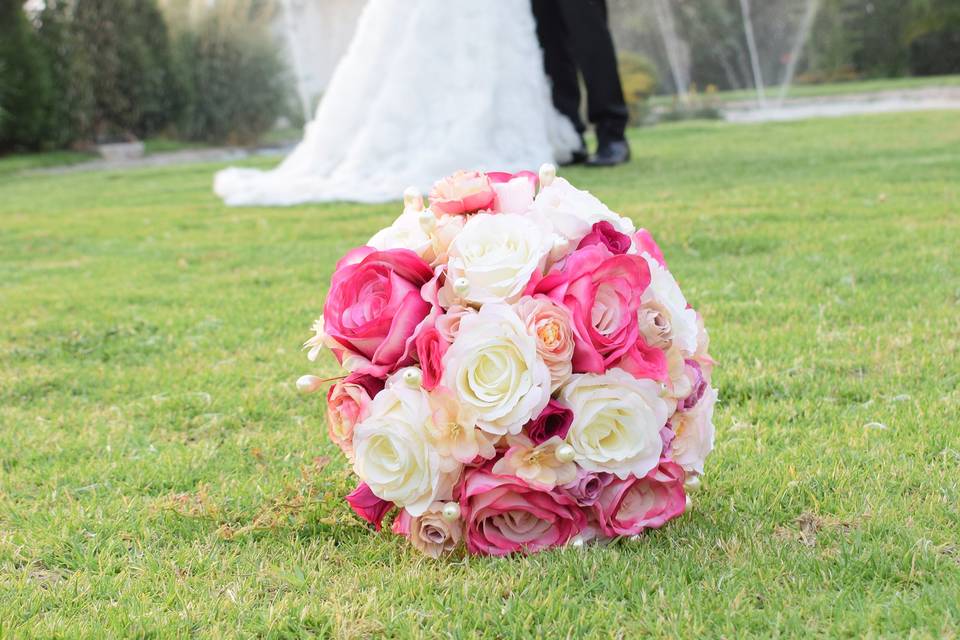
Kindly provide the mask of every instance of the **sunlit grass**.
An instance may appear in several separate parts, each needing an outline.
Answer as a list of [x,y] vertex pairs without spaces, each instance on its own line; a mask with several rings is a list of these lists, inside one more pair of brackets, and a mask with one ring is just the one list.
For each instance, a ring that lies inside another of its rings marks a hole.
[[398,214],[398,205],[227,209],[210,192],[213,166],[42,176],[0,175],[0,629],[16,637],[252,637],[367,636],[536,637],[955,636],[960,628],[960,259],[960,121],[955,113],[924,113],[749,126],[702,122],[665,126],[633,133],[634,163],[611,171],[569,170],[563,174],[654,232],[690,300],[706,317],[718,366],[718,445],[691,513],[635,542],[506,560],[427,561],[386,533],[376,535],[355,518],[340,498],[353,487],[347,466],[324,437],[322,397],[298,397],[292,382],[302,373],[334,374],[332,360],[312,369],[299,348],[320,308],[334,261]]

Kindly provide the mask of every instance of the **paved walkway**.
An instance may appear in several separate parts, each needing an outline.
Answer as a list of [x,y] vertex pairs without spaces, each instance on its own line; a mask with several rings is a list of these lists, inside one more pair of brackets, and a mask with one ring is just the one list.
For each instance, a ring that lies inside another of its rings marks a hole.
[[192,149],[170,152],[164,152],[147,155],[141,158],[117,160],[96,159],[71,165],[59,166],[30,170],[29,173],[57,174],[98,171],[114,171],[143,168],[191,164],[230,162],[252,157],[277,157],[285,155],[292,149],[293,145],[258,148],[223,147]]
[[933,87],[917,89],[882,91],[869,93],[787,99],[780,105],[771,100],[766,107],[758,106],[755,101],[724,104],[721,108],[726,121],[748,123],[798,120],[822,117],[838,117],[852,115],[930,110],[960,109],[960,87]]

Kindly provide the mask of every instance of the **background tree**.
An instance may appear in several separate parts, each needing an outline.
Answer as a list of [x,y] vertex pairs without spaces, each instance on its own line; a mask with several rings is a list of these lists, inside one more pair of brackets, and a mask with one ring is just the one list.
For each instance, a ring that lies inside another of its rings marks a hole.
[[171,85],[173,78],[167,26],[154,0],[76,0],[71,24],[81,46],[76,54],[86,57],[85,65],[95,70],[92,77],[93,111],[88,135],[99,141],[131,137],[145,137],[159,132],[174,119]]
[[45,131],[51,119],[52,106],[56,98],[48,62],[36,33],[24,14],[21,0],[0,0],[0,84],[3,88],[0,106],[4,116],[0,120],[0,150],[35,149],[45,147]]

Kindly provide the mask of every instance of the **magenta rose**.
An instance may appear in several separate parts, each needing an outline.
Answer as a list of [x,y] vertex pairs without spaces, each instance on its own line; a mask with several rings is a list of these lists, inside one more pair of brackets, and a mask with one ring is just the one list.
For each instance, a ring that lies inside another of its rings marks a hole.
[[385,516],[395,505],[391,502],[382,499],[374,495],[366,483],[361,482],[354,491],[349,494],[345,499],[357,515],[366,521],[374,525],[376,530],[380,531],[382,527],[382,521]]
[[599,499],[602,491],[617,478],[611,473],[602,473],[588,471],[578,467],[577,479],[560,487],[560,491],[572,498],[581,506],[585,507],[594,505]]
[[429,327],[420,332],[415,339],[415,346],[422,373],[422,388],[432,392],[440,382],[443,373],[442,358],[450,346],[436,327]]
[[631,476],[625,480],[616,480],[604,489],[594,507],[606,535],[636,535],[648,528],[657,528],[686,510],[686,495],[684,489],[685,472],[679,465],[667,459],[661,459],[660,464],[644,477],[639,479]]
[[339,362],[351,372],[366,373],[382,377],[412,361],[413,339],[418,326],[434,308],[422,296],[420,290],[434,275],[428,264],[412,251],[401,249],[378,251],[370,247],[361,247],[350,252],[337,265],[324,309],[324,332],[337,343],[332,348]]
[[547,405],[537,417],[525,425],[524,431],[534,444],[538,445],[555,436],[564,439],[573,421],[573,412],[569,408],[551,398]]
[[626,254],[629,250],[631,246],[631,238],[627,235],[619,231],[609,221],[600,221],[593,225],[590,232],[579,242],[578,249],[592,245],[600,245],[604,246],[612,253],[616,255]]
[[575,372],[602,373],[636,345],[639,333],[637,315],[642,295],[650,283],[650,271],[645,259],[635,255],[613,255],[604,245],[590,245],[577,250],[535,286],[534,293],[542,293],[570,309],[574,324],[574,343],[573,368]]
[[466,541],[468,551],[474,554],[500,556],[516,553],[532,553],[565,544],[584,527],[587,518],[571,498],[556,491],[547,492],[534,489],[516,477],[496,475],[484,469],[475,469],[466,476],[458,494],[462,516],[466,524]]
[[368,416],[370,402],[384,387],[384,381],[371,375],[354,373],[336,382],[329,390],[327,396],[327,424],[329,437],[351,460],[353,455],[352,442],[354,427]]

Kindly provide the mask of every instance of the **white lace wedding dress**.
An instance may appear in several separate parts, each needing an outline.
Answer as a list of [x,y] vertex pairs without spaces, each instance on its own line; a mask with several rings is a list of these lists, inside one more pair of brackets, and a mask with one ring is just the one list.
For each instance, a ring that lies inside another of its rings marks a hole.
[[580,141],[571,124],[552,107],[529,0],[370,0],[361,16],[352,42],[333,76],[313,121],[306,126],[304,139],[276,169],[270,171],[230,168],[216,174],[214,189],[229,205],[286,205],[337,200],[375,202],[398,199],[406,187],[413,185],[426,192],[436,180],[458,169],[514,171],[537,168],[542,162],[567,160]]

